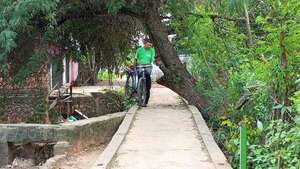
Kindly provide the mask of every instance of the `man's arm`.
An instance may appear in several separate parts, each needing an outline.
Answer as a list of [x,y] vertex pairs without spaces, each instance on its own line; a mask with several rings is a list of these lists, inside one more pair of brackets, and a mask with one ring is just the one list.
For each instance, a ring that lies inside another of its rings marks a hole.
[[136,51],[135,56],[136,61],[137,60],[139,55],[139,51],[140,49],[139,47]]

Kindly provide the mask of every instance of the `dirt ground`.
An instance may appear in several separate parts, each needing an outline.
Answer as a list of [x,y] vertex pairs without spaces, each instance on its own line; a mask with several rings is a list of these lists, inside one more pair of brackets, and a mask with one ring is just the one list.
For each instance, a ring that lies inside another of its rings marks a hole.
[[93,147],[92,147],[81,152],[73,154],[69,154],[66,158],[59,161],[56,166],[55,166],[51,169],[85,169],[90,168],[103,151],[104,150],[106,145],[99,145],[101,146]]
[[18,159],[15,159],[12,165],[8,165],[2,168],[0,168],[1,169],[36,169],[40,168],[38,166],[34,166],[34,164],[33,160],[24,159],[20,158],[16,158]]
[[[67,157],[58,161],[57,165],[50,169],[86,169],[93,165],[93,164],[103,151],[106,145],[101,145],[99,146],[95,146],[80,152],[76,153],[68,154]],[[34,166],[33,162],[32,160],[17,158],[15,160],[12,165],[8,165],[0,169],[39,169],[39,166]]]

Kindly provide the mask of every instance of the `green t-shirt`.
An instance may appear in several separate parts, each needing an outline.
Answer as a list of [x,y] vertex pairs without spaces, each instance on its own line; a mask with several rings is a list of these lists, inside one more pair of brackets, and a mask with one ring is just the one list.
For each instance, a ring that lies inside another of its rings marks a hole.
[[137,49],[135,57],[137,61],[137,64],[152,64],[154,60],[155,55],[155,51],[154,48],[151,48],[147,50],[143,47],[139,47],[141,48]]

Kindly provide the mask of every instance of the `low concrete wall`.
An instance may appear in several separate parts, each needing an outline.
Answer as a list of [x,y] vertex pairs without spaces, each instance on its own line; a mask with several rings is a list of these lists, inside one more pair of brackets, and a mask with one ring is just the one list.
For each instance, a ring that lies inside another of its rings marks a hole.
[[[0,85],[0,123],[11,123],[17,124],[22,122],[27,123],[43,123],[46,106],[45,100],[47,93],[47,89],[8,90],[4,93]],[[124,102],[124,96],[116,91],[101,91],[99,86],[99,91],[94,93],[78,94],[74,93],[72,99],[72,103],[73,109],[76,109],[83,113],[89,117],[99,117],[99,116],[122,111],[125,109]],[[50,117],[51,123],[56,124],[59,120],[59,115],[68,112],[68,105],[65,103],[58,103],[55,108],[50,111]]]
[[117,130],[122,121],[125,116],[126,112],[122,112],[120,113],[116,113],[103,116],[100,117],[92,118],[86,120],[82,120],[71,123],[63,124],[62,127],[66,128],[72,131],[73,132],[70,136],[68,132],[67,134],[67,138],[65,140],[69,142],[74,146],[76,145],[78,146],[96,144],[100,144],[105,142],[112,137]]
[[219,147],[215,141],[206,123],[199,110],[195,106],[191,105],[187,105],[188,108],[192,114],[194,121],[197,127],[199,133],[204,143],[207,150],[214,165],[216,169],[232,169],[231,165],[228,162],[224,154]]
[[2,166],[12,162],[14,155],[11,154],[15,153],[10,149],[11,145],[18,145],[22,144],[35,143],[47,143],[68,142],[71,144],[71,148],[83,148],[93,144],[100,144],[110,139],[118,128],[122,121],[125,115],[125,112],[120,112],[99,117],[82,120],[71,123],[66,123],[58,125],[52,125],[30,124],[0,124],[0,166]]
[[128,112],[125,117],[120,126],[112,138],[110,142],[106,147],[105,149],[93,165],[92,168],[93,169],[108,169],[110,166],[112,161],[120,147],[126,136],[129,131],[130,127],[131,127],[136,114],[138,109],[138,106],[133,106]]
[[120,111],[124,110],[124,104],[123,106],[124,97],[118,93],[114,91],[100,91],[102,92],[98,92],[90,93],[90,95],[82,95],[74,94],[72,100],[72,104],[74,109],[76,109],[85,114],[89,117],[97,117],[103,115]]

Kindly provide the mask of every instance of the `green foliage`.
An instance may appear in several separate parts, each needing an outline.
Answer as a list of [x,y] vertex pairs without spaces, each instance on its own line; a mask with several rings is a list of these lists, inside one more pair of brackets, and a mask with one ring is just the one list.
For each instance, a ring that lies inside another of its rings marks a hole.
[[125,97],[125,88],[120,88],[118,91],[119,94],[122,95],[123,99],[124,97],[123,101],[124,109],[125,110],[127,111],[135,105],[136,105],[137,101],[137,98],[135,97]]
[[300,159],[299,161],[300,153],[300,128],[295,127],[283,122],[279,120],[280,121],[274,121],[263,131],[267,138],[264,144],[254,144],[250,146],[250,152],[251,168],[258,169],[263,169],[268,168],[272,169],[281,168],[295,169],[300,168]]
[[110,0],[107,4],[107,8],[109,13],[114,14],[114,15],[117,14],[117,13],[121,8],[125,6],[126,2],[125,0]]
[[295,92],[294,97],[293,95],[292,100],[294,103],[295,109],[300,115],[300,91],[296,91],[298,92]]
[[229,8],[230,9],[232,13],[234,13],[233,10],[235,10],[239,12],[244,12],[246,6],[247,8],[249,1],[247,0],[229,0],[228,4]]
[[[212,112],[209,123],[215,134],[215,138],[226,154],[234,169],[239,167],[239,125],[242,121],[247,124],[251,158],[249,162],[252,168],[278,168],[278,158],[280,158],[280,168],[299,168],[297,162],[300,161],[299,148],[299,129],[294,126],[294,120],[300,123],[299,108],[299,91],[294,94],[296,87],[295,81],[300,77],[299,58],[300,2],[296,0],[283,1],[271,0],[259,2],[255,1],[229,0],[231,1],[209,1],[194,8],[193,15],[187,15],[182,19],[176,19],[171,23],[177,34],[175,46],[193,59],[188,66],[190,72],[198,80],[197,89],[200,93],[208,98],[209,102],[208,112]],[[252,22],[255,45],[250,48],[245,43],[247,38],[244,33],[246,28],[244,24],[239,21],[227,20],[228,10],[223,9],[231,5],[233,14],[230,16],[239,16],[245,7],[249,8],[250,16],[256,18],[256,23]],[[291,102],[286,102],[285,97],[291,98]],[[280,39],[283,32],[286,39]],[[211,17],[218,13],[219,18]],[[284,49],[286,56],[286,64],[284,58]],[[274,148],[277,143],[281,147]],[[237,104],[242,106],[237,110]],[[283,119],[279,122],[275,120],[278,119]]]
[[3,30],[0,34],[0,49],[3,50],[0,55],[0,61],[3,61],[5,59],[6,55],[8,55],[17,45],[15,41],[17,35],[18,34],[14,32],[9,30]]
[[[298,113],[297,114],[295,118],[295,121],[300,127],[300,90],[296,91],[295,93],[291,98],[291,99],[293,102],[293,106],[294,110]],[[299,81],[299,80],[296,82],[300,84]]]
[[58,0],[52,1],[54,0],[25,0],[21,1],[11,0],[3,0],[0,4],[0,53],[1,53],[0,57],[0,61],[5,61],[9,54],[17,47],[17,43],[18,39],[16,38],[22,37],[22,33],[32,30],[32,26],[37,26],[41,32],[44,32],[51,28],[55,23],[55,10],[57,6]]
[[[126,60],[125,56],[131,52],[134,41],[130,41],[140,32],[136,31],[140,29],[136,20],[128,16],[122,16],[114,15],[127,4],[125,0],[87,1],[71,1],[49,0],[25,0],[21,1],[13,0],[3,0],[0,4],[0,67],[1,73],[8,73],[8,68],[13,69],[9,71],[14,73],[9,75],[15,78],[13,82],[21,83],[29,75],[36,72],[35,67],[41,64],[49,64],[51,61],[49,54],[45,49],[49,48],[49,44],[58,46],[68,50],[58,54],[77,59],[87,53],[93,53],[95,57],[96,68],[107,68],[114,69],[123,64]],[[108,15],[105,17],[97,17],[99,12]],[[13,59],[14,59],[12,66],[8,66],[7,62]]]
[[116,80],[117,79],[117,75],[116,74],[112,72],[110,74],[106,69],[105,71],[101,71],[99,72],[97,77],[99,81],[100,80],[105,81],[112,80]]
[[127,111],[132,107],[135,105],[136,105],[137,101],[136,98],[132,98],[134,97],[130,98],[125,98],[124,103],[125,107],[125,111],[126,109]]

